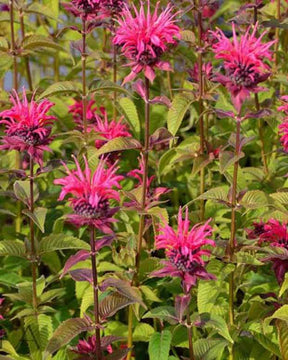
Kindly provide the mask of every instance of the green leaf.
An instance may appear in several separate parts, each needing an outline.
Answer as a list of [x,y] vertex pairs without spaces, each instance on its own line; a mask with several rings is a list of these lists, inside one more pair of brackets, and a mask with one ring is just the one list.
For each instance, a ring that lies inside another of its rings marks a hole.
[[112,152],[119,151],[134,149],[141,149],[141,144],[135,139],[123,137],[119,137],[113,139],[109,141],[105,144],[97,151],[96,150],[95,154],[97,157],[103,154]]
[[128,121],[130,125],[131,129],[133,133],[137,139],[140,139],[140,135],[141,127],[140,120],[138,114],[137,109],[135,105],[131,99],[126,97],[122,97],[121,99],[120,97],[119,103],[123,111],[123,114]]
[[153,327],[151,325],[144,323],[138,323],[140,324],[136,325],[135,329],[133,332],[133,339],[136,341],[141,341],[148,342],[155,331]]
[[280,297],[287,291],[288,287],[288,273],[286,273],[285,276],[285,278],[281,286],[279,293],[279,297]]
[[228,168],[236,162],[238,161],[246,155],[242,152],[237,156],[232,152],[230,151],[222,151],[224,152],[220,152],[219,159],[220,168],[220,172],[223,174]]
[[265,321],[269,322],[273,319],[277,319],[285,321],[288,321],[288,305],[283,305],[283,306],[276,310],[271,317],[265,319]]
[[169,356],[170,346],[172,338],[171,332],[167,330],[165,330],[160,333],[154,333],[151,338],[149,344],[148,351],[150,360],[168,360]]
[[145,285],[140,285],[139,288],[147,300],[154,302],[160,302],[162,301],[155,293],[155,289],[154,291],[149,287]]
[[288,192],[279,192],[275,193],[268,195],[270,196],[275,200],[280,202],[281,204],[286,205],[288,204]]
[[87,331],[91,330],[91,326],[86,319],[78,318],[71,318],[61,323],[54,333],[47,346],[45,351],[46,355],[46,359],[49,354],[53,354],[63,346],[67,344],[75,337],[81,333]]
[[[103,81],[99,81],[97,80],[96,84],[93,82],[90,86],[91,90],[88,92],[92,93],[96,93],[98,92],[100,93],[104,91],[110,91],[108,92],[114,91],[123,93],[131,97],[131,93],[123,87],[112,82],[107,80]],[[95,88],[94,85],[96,85]]]
[[175,308],[172,306],[161,306],[159,307],[153,308],[153,309],[149,311],[142,317],[143,319],[150,318],[154,318],[162,320],[162,321],[165,320],[172,324],[173,324],[177,323],[175,311]]
[[46,208],[38,207],[36,208],[35,208],[33,213],[30,211],[26,209],[23,210],[22,213],[28,216],[41,231],[43,233],[45,232],[45,228],[44,227],[47,210]]
[[182,30],[181,33],[181,40],[187,42],[193,43],[194,44],[196,40],[195,35],[192,31],[188,30]]
[[264,263],[258,260],[255,256],[243,251],[238,251],[240,252],[237,252],[235,256],[236,256],[236,260],[237,264],[242,264],[255,265],[259,266],[264,265]]
[[[17,198],[18,199],[28,206],[30,205],[30,181],[28,180],[24,180],[26,181],[15,181],[14,185],[13,186],[15,195]],[[34,182],[33,187],[33,197],[35,203],[39,197],[39,193],[37,185]]]
[[208,200],[208,199],[221,202],[225,202],[225,204],[228,200],[228,187],[226,186],[220,186],[211,189],[207,191],[203,194],[199,196],[196,200],[205,199],[203,200]]
[[247,209],[254,209],[261,208],[267,206],[268,206],[268,197],[263,191],[257,190],[253,190],[251,191],[247,191],[239,203]]
[[51,317],[44,314],[40,314],[37,316],[34,315],[25,317],[24,319],[25,335],[27,343],[28,343],[31,354],[37,353],[41,353],[45,348],[48,342],[48,340],[51,336],[53,331],[52,321]]
[[283,360],[288,360],[288,322],[286,321],[277,320],[276,322],[276,326],[278,331],[279,341],[280,349],[282,357]]
[[79,89],[77,83],[76,83],[69,81],[61,81],[63,82],[58,82],[51,85],[38,97],[38,100],[40,100],[47,97],[54,96],[65,95],[73,93],[79,94]]
[[27,6],[28,7],[24,8],[24,12],[29,14],[30,13],[38,14],[52,19],[56,21],[60,21],[59,20],[54,14],[49,7],[42,4],[38,2],[34,2]]
[[2,240],[4,241],[0,241],[0,256],[7,256],[7,255],[25,258],[25,252],[26,254],[24,243],[19,240]]
[[90,250],[90,245],[85,242],[79,239],[69,235],[59,234],[52,234],[43,238],[41,241],[39,245],[39,254],[50,252],[57,250],[74,249],[81,249]]
[[170,108],[168,112],[167,123],[168,129],[170,133],[174,136],[175,136],[177,132],[180,127],[184,117],[194,100],[193,100],[187,96],[182,94],[177,94],[173,100]]
[[51,38],[40,35],[30,35],[25,38],[23,42],[23,49],[26,50],[39,50],[43,48],[51,48],[56,50],[60,50],[64,51],[63,47],[53,41]]
[[204,314],[200,314],[201,327],[202,326],[207,327],[211,327],[217,330],[218,334],[222,336],[227,340],[232,343],[234,342],[230,335],[226,321],[221,317],[220,316],[208,313],[202,313]]

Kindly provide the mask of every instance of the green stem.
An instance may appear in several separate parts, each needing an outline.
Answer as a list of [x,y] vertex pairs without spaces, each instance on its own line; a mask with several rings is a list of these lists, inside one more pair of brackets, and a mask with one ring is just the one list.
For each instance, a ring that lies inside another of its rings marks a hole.
[[[117,82],[117,48],[115,44],[113,46],[113,81],[115,85]],[[117,109],[116,105],[117,99],[117,91],[114,91],[113,94],[113,118],[116,119],[117,113]]]
[[[30,219],[30,229],[31,251],[31,256],[32,278],[32,289],[33,303],[33,307],[36,311],[37,307],[37,285],[36,287],[37,281],[37,260],[35,248],[35,240],[34,227],[34,223],[32,219]],[[33,170],[34,166],[33,158],[34,157],[30,156],[30,207],[30,211],[33,215],[34,209],[34,195],[33,191],[34,185],[34,174]]]
[[[27,80],[29,88],[30,91],[34,91],[33,90],[32,78],[31,73],[29,59],[30,58],[26,57],[24,59],[26,71],[27,76]],[[22,8],[20,8],[19,11],[20,26],[22,39],[23,41],[25,37],[25,30],[24,17],[24,13]]]
[[10,16],[10,21],[11,41],[11,52],[13,60],[13,87],[17,92],[18,90],[18,67],[16,53],[15,30],[14,32],[14,0],[10,0],[9,2]]
[[95,329],[96,346],[95,353],[95,359],[100,360],[102,359],[101,342],[100,332],[99,309],[99,304],[98,283],[98,277],[96,259],[96,250],[95,229],[93,226],[91,229],[91,240],[90,244],[91,248],[91,256],[92,268],[93,284],[94,306]]
[[[142,242],[144,233],[145,221],[145,214],[144,216],[146,201],[147,189],[148,167],[149,144],[150,134],[150,105],[149,101],[150,93],[149,84],[149,80],[145,77],[145,91],[146,95],[145,106],[145,115],[144,146],[142,151],[143,157],[144,166],[143,177],[142,194],[141,199],[141,209],[143,213],[140,216],[139,222],[138,237],[137,250],[135,264],[135,272],[134,277],[132,283],[137,285],[138,281],[138,275],[140,266],[140,262],[142,246]],[[130,305],[128,320],[128,340],[127,344],[130,349],[133,344],[132,328],[133,326],[133,311]],[[130,350],[127,356],[127,360],[130,360],[132,355]]]
[[[188,305],[188,307],[186,316],[187,326],[187,331],[189,347],[189,359],[191,360],[195,360],[194,354],[193,339],[193,334],[191,321],[190,314],[190,310]],[[185,294],[188,295],[188,293]]]
[[[261,155],[263,165],[265,174],[268,175],[269,173],[267,161],[264,144],[265,143],[264,138],[263,125],[264,121],[260,120],[262,119],[260,117],[257,122],[259,137],[260,141]],[[254,13],[254,25],[256,24],[258,20],[257,1],[258,0],[255,0]],[[258,95],[256,92],[254,95],[256,111],[260,111],[260,107]]]
[[82,94],[83,120],[84,133],[85,141],[85,147],[87,144],[87,102],[86,81],[86,60],[87,56],[86,51],[86,31],[87,33],[86,24],[86,20],[84,17],[82,20],[82,52],[81,56],[82,66]]
[[[205,143],[204,119],[203,115],[204,107],[203,98],[204,94],[203,77],[202,67],[203,67],[202,44],[202,16],[201,9],[197,8],[198,30],[198,45],[199,49],[198,56],[198,63],[199,83],[198,81],[199,89],[199,123],[200,145],[200,155],[204,155]],[[200,172],[200,196],[205,192],[205,170],[203,167]],[[203,221],[205,216],[205,204],[204,200],[200,200],[200,220]]]

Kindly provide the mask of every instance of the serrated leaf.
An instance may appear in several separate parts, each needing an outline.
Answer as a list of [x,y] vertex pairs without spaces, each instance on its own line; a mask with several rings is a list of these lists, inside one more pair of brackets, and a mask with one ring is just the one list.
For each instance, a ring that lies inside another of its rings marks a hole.
[[141,149],[141,144],[135,139],[123,137],[120,137],[112,139],[105,144],[95,153],[98,158],[100,155],[112,152],[119,151],[134,149]]
[[168,129],[170,133],[174,136],[175,136],[177,132],[180,127],[185,115],[189,109],[194,100],[182,94],[179,94],[174,97],[171,106],[168,112],[167,123]]
[[[211,327],[217,330],[217,332],[227,340],[232,343],[234,342],[230,335],[226,321],[221,317],[220,316],[208,313],[201,313],[200,316],[201,328],[202,326],[207,327]],[[199,319],[196,320],[199,321]]]
[[51,38],[40,35],[30,35],[25,38],[23,42],[23,49],[26,50],[39,50],[43,48],[51,48],[57,50],[64,51],[63,47],[53,41]]
[[247,191],[239,203],[247,209],[255,209],[263,207],[268,206],[268,197],[263,191],[257,190],[253,190],[251,191]]
[[[24,180],[26,181],[15,181],[14,186],[13,184],[14,192],[17,198],[29,207],[30,205],[30,181],[28,180]],[[34,202],[36,202],[37,201],[39,197],[39,193],[37,185],[34,182],[33,187],[33,194]]]
[[178,323],[177,322],[176,314],[175,312],[175,308],[172,306],[161,306],[159,307],[153,308],[153,309],[149,311],[142,317],[143,319],[150,318],[154,318],[162,320],[165,320],[172,324]]
[[248,253],[243,251],[238,251],[240,252],[237,252],[235,256],[236,256],[236,260],[237,264],[244,264],[255,265],[259,266],[264,265],[264,263],[260,261],[254,256]]
[[196,199],[197,200],[201,199],[208,200],[213,200],[223,202],[227,202],[228,196],[228,187],[226,186],[221,186],[210,189]]
[[91,330],[91,326],[86,319],[78,318],[71,318],[61,323],[54,333],[48,344],[46,348],[46,359],[48,354],[53,354],[63,346],[67,344],[75,337],[81,333],[86,331]]
[[135,341],[139,341],[148,342],[155,331],[153,327],[151,325],[144,323],[138,323],[136,326],[134,331],[133,332],[133,338]]
[[141,298],[141,294],[140,294],[139,290],[131,286],[129,282],[127,281],[115,278],[108,278],[103,281],[100,288],[102,292],[103,291],[110,287],[114,287],[121,295],[125,296],[132,301],[140,303],[145,309],[146,307]]
[[277,320],[276,323],[276,325],[278,332],[279,339],[280,349],[282,357],[283,360],[288,360],[288,322],[286,321]]
[[52,234],[43,238],[41,241],[39,245],[39,254],[41,254],[58,250],[73,249],[81,249],[90,250],[90,248],[89,244],[79,239],[69,235],[59,234]]
[[242,152],[240,152],[240,154],[236,156],[234,153],[235,152],[227,151],[222,151],[221,153],[220,151],[219,157],[220,171],[222,174],[231,166],[245,156],[246,155]]
[[38,207],[36,208],[35,208],[33,213],[30,211],[26,209],[23,210],[22,213],[28,216],[41,231],[43,233],[45,232],[45,228],[44,227],[47,210],[46,208]]
[[167,330],[165,330],[160,333],[154,333],[151,338],[148,349],[149,357],[150,360],[168,360],[170,348],[170,346],[172,338],[171,332]]
[[195,43],[196,39],[195,35],[192,31],[188,30],[182,30],[181,33],[181,40],[192,43]]
[[97,81],[92,83],[90,86],[90,93],[95,93],[99,92],[100,93],[104,91],[114,91],[123,93],[129,96],[131,96],[130,92],[123,87],[112,82],[107,80],[103,81],[98,81],[97,79]]
[[279,293],[279,297],[280,297],[287,291],[288,287],[288,273],[286,273],[285,276],[285,278],[281,286]]
[[24,318],[25,333],[25,337],[29,347],[31,353],[39,352],[41,353],[45,348],[48,342],[48,340],[52,334],[53,329],[52,322],[52,318],[44,314],[39,314],[38,316],[32,315],[33,316],[28,316]]
[[73,93],[79,94],[79,89],[77,83],[76,83],[69,81],[61,81],[63,82],[58,82],[51,85],[38,97],[38,100],[40,100],[47,97],[54,96],[65,95]]
[[26,254],[24,243],[19,240],[3,240],[1,241],[0,242],[0,256],[9,256],[7,255],[25,258],[25,252]]
[[287,205],[288,203],[288,192],[279,192],[275,193],[268,195],[271,196],[273,199],[278,201],[282,204]]
[[109,294],[100,302],[99,307],[99,312],[102,319],[105,319],[112,316],[119,310],[131,304],[135,303],[135,301],[129,299],[125,296],[122,295],[118,293],[111,293],[113,294]]
[[121,99],[120,97],[119,103],[123,111],[125,117],[128,121],[130,125],[131,129],[133,133],[137,139],[140,139],[140,133],[141,127],[140,120],[138,114],[137,109],[135,105],[131,99],[126,97],[122,97]]

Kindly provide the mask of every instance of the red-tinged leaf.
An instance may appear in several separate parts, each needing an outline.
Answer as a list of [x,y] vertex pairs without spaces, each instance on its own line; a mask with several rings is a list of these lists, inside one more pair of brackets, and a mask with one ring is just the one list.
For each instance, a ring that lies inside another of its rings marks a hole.
[[77,269],[69,272],[69,273],[74,281],[78,281],[80,282],[85,281],[89,281],[87,282],[93,283],[93,278],[91,269]]
[[110,235],[106,236],[98,240],[97,238],[95,245],[95,250],[98,251],[102,249],[103,247],[110,246],[112,243],[115,237],[114,235]]
[[262,109],[256,112],[250,112],[245,115],[244,119],[254,118],[254,119],[266,117],[271,115],[272,113],[273,112],[269,109],[265,108],[266,109]]
[[107,288],[112,287],[116,289],[118,293],[126,297],[134,302],[140,303],[145,309],[146,307],[141,298],[140,292],[135,288],[131,286],[129,282],[125,280],[114,278],[108,278],[101,283],[100,289],[103,293]]
[[225,118],[235,118],[235,114],[234,113],[230,111],[225,111],[220,109],[216,109],[214,110],[218,118],[222,119]]
[[191,296],[189,295],[184,295],[182,296],[176,296],[175,301],[175,310],[176,316],[180,323],[183,319],[183,317],[189,306],[191,300]]
[[153,146],[161,144],[169,144],[170,140],[174,138],[172,134],[165,128],[158,128],[150,137],[150,147],[153,148]]
[[101,348],[106,349],[108,345],[112,344],[113,342],[122,341],[126,338],[123,337],[110,335],[111,336],[105,336],[101,338]]
[[149,101],[149,103],[154,104],[158,104],[167,106],[169,109],[171,106],[171,102],[169,98],[165,96],[158,96]]
[[288,322],[286,321],[278,320],[276,321],[276,325],[278,332],[279,338],[279,342],[281,354],[283,358],[283,360],[288,360]]
[[88,319],[77,318],[73,318],[65,321],[61,323],[54,333],[47,346],[45,352],[44,359],[48,358],[49,354],[53,354],[63,346],[69,343],[72,339],[78,335],[83,332],[92,330],[92,327],[88,320]]
[[61,278],[69,271],[71,267],[82,261],[85,261],[90,256],[90,252],[85,250],[80,250],[74,255],[70,256],[68,260],[66,262],[62,273],[60,277]]
[[136,302],[136,301],[132,300],[121,294],[116,292],[108,295],[100,302],[99,309],[100,315],[102,319],[105,319],[112,316],[119,310],[127,306]]

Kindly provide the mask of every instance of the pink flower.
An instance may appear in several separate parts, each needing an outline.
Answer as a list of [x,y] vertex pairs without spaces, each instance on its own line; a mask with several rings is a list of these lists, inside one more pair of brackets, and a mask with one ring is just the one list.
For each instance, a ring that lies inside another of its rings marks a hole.
[[284,104],[276,109],[279,111],[284,111],[285,114],[288,115],[288,95],[285,95],[280,98],[283,103]]
[[[79,340],[78,344],[77,344],[76,348],[73,349],[74,352],[83,355],[92,355],[96,353],[96,336],[94,335],[87,338],[89,339],[86,340]],[[107,345],[106,349],[108,353],[112,353],[113,351],[111,345]]]
[[178,277],[182,278],[182,285],[185,293],[189,292],[192,286],[196,284],[197,278],[206,279],[214,279],[214,275],[207,273],[205,267],[206,263],[203,257],[209,257],[211,253],[208,249],[201,248],[208,245],[215,246],[214,240],[210,239],[212,232],[212,227],[209,225],[210,219],[203,225],[199,224],[195,225],[189,230],[190,224],[188,217],[188,208],[186,208],[185,219],[182,219],[182,210],[180,207],[178,215],[178,228],[176,231],[167,224],[159,227],[159,235],[157,235],[155,244],[157,249],[164,249],[168,260],[163,262],[165,266],[163,269],[154,272],[153,276],[163,277],[167,276]]
[[51,126],[56,118],[53,116],[47,115],[48,112],[54,104],[48,100],[44,99],[38,103],[34,99],[34,95],[29,103],[27,99],[25,89],[23,89],[23,98],[21,102],[16,91],[14,90],[10,98],[13,106],[9,109],[5,110],[0,113],[0,124],[5,124],[5,131],[6,135],[2,138],[2,144],[0,149],[7,150],[17,150],[22,152],[25,151],[37,161],[42,166],[43,151],[51,151],[47,145],[51,142]]
[[265,89],[258,87],[259,83],[264,81],[270,76],[270,67],[264,63],[265,59],[271,60],[271,52],[269,49],[275,41],[271,41],[267,43],[262,43],[262,39],[267,32],[262,33],[260,37],[256,38],[257,23],[250,35],[250,27],[238,40],[235,29],[235,23],[232,24],[233,36],[232,42],[226,37],[222,30],[218,29],[214,32],[212,32],[216,41],[212,46],[216,59],[220,59],[224,60],[225,75],[219,73],[217,76],[217,80],[226,87],[231,93],[233,103],[237,111],[240,112],[243,102],[249,97],[251,92],[256,93]]
[[[79,127],[82,131],[83,127],[83,102],[81,101],[75,100],[73,104],[69,106],[69,113],[71,113],[75,122]],[[95,100],[90,100],[87,102],[86,117],[89,126],[95,122],[95,117],[100,115],[97,114],[98,108],[96,104]],[[102,112],[104,108],[100,107],[100,112]]]
[[85,166],[85,170],[82,171],[76,158],[74,157],[77,169],[70,171],[66,164],[62,163],[68,175],[63,178],[54,180],[54,183],[63,186],[58,200],[63,200],[67,194],[73,195],[68,199],[75,213],[68,215],[68,220],[75,225],[79,227],[84,225],[93,226],[105,233],[111,233],[112,231],[110,227],[111,223],[116,221],[112,217],[119,208],[111,208],[109,204],[109,199],[114,199],[119,201],[119,195],[116,189],[122,188],[119,183],[124,177],[116,174],[117,169],[118,171],[117,163],[110,167],[105,167],[105,160],[101,159],[95,172],[92,174],[86,158],[84,156]]
[[254,223],[254,239],[258,237],[258,245],[268,245],[275,249],[280,249],[281,251],[276,252],[263,259],[263,261],[270,261],[273,263],[272,267],[275,273],[278,283],[281,284],[285,278],[285,274],[288,270],[288,230],[286,222],[282,224],[278,221],[274,219],[270,219],[267,223]]
[[[147,186],[146,203],[146,207],[148,208],[155,205],[159,200],[160,196],[170,191],[169,190],[169,189],[164,187],[160,187],[152,188],[152,183],[155,177],[156,176],[150,176],[152,177],[147,177]],[[134,169],[127,173],[127,176],[135,179],[139,182],[137,183],[136,188],[143,186],[144,164],[144,160],[143,155],[142,153],[140,158],[138,158],[139,162],[139,169]],[[136,200],[124,204],[128,207],[142,208],[141,204],[139,204]]]
[[126,4],[123,9],[121,19],[118,20],[118,27],[113,42],[117,45],[121,46],[123,54],[131,61],[128,66],[132,67],[131,73],[124,79],[124,83],[133,80],[143,70],[146,78],[153,82],[155,75],[155,68],[167,71],[171,70],[170,64],[160,60],[161,56],[168,50],[168,44],[175,45],[176,39],[180,39],[180,31],[179,27],[175,25],[175,15],[172,14],[172,8],[169,4],[162,13],[158,16],[159,2],[157,2],[155,10],[151,15],[150,6],[150,1],[148,1],[148,7],[147,14],[145,14],[144,5],[142,1],[139,12],[134,4],[132,6],[135,17]]
[[[100,148],[108,141],[118,137],[129,137],[133,136],[130,133],[127,125],[123,123],[124,116],[117,120],[108,121],[108,115],[104,107],[97,108],[93,99],[88,102],[87,110],[88,132],[91,132],[92,130],[100,135],[104,139],[96,139],[95,144],[96,148]],[[73,105],[69,106],[69,112],[72,113],[75,122],[80,130],[83,130],[83,105],[82,101],[76,101]]]
[[284,151],[288,153],[288,117],[283,120],[283,122],[278,126],[279,132],[279,133],[281,136],[280,141],[283,147]]

